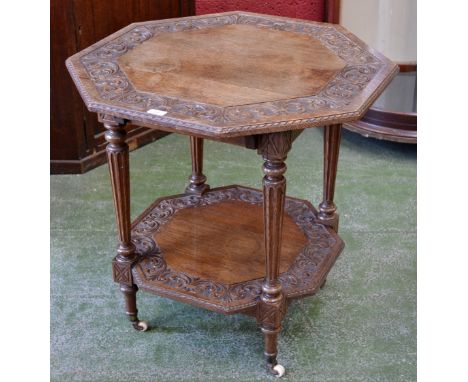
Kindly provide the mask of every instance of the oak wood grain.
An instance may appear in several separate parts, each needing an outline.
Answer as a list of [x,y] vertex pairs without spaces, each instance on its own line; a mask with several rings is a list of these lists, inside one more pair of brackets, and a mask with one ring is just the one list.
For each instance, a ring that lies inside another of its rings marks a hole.
[[339,216],[336,212],[337,208],[334,202],[334,197],[340,146],[341,138],[342,126],[341,124],[324,126],[323,148],[324,146],[323,154],[324,158],[323,163],[323,199],[319,206],[319,212],[318,217],[323,223],[333,228],[337,233],[339,222]]
[[[261,205],[255,205],[244,209],[244,203],[237,201],[230,201],[225,203],[195,208],[184,209],[175,214],[173,219],[159,230],[154,236],[169,267],[193,275],[228,284],[265,277],[265,259],[262,210]],[[288,216],[284,216],[283,235],[289,239],[283,242],[281,258],[279,264],[279,272],[286,272],[308,239],[294,221]]]
[[292,130],[359,120],[398,71],[398,66],[338,25],[243,12],[224,13],[132,24],[71,57],[67,61],[67,66],[89,110],[111,114],[143,126],[205,138],[219,139]]
[[264,353],[267,368],[271,371],[277,363],[278,348],[277,343],[278,335],[282,328],[281,324],[286,312],[287,307],[282,283],[279,277],[279,265],[283,255],[282,251],[284,206],[286,195],[286,179],[284,175],[286,168],[285,161],[292,144],[292,131],[260,135],[258,152],[264,159],[263,171],[264,175],[262,182],[263,188],[264,241],[266,256],[266,275],[262,287],[262,292],[257,311],[257,320],[260,325],[265,340]]
[[[258,311],[252,312],[257,307],[267,271],[266,266],[261,270],[257,262],[258,254],[251,260],[253,268],[258,268],[260,277],[250,280],[249,270],[246,264],[236,267],[238,260],[233,257],[232,250],[239,256],[243,256],[237,248],[250,249],[258,246],[258,252],[262,250],[264,243],[262,232],[254,237],[248,232],[245,238],[241,235],[236,237],[233,243],[228,243],[221,237],[214,235],[207,239],[211,244],[197,238],[199,243],[210,251],[210,256],[201,253],[195,249],[189,249],[188,237],[193,238],[200,225],[202,231],[220,233],[205,219],[210,214],[218,215],[215,211],[227,211],[232,203],[236,203],[236,211],[229,224],[232,229],[244,234],[249,225],[251,210],[260,211],[254,219],[261,222],[263,195],[261,191],[241,186],[227,186],[210,190],[200,196],[182,194],[158,199],[141,214],[132,225],[132,238],[139,256],[137,262],[132,269],[135,283],[140,289],[225,314],[231,314],[240,312],[258,315]],[[284,207],[282,249],[292,248],[298,244],[289,241],[297,238],[297,234],[290,235],[291,219],[296,226],[293,230],[299,229],[307,239],[307,243],[297,252],[289,266],[283,265],[282,255],[276,258],[275,263],[279,265],[279,272],[286,268],[286,272],[281,272],[278,277],[283,286],[283,294],[287,299],[316,294],[343,247],[343,242],[332,229],[323,225],[316,218],[317,212],[309,202],[286,196]],[[229,276],[229,281],[238,280],[234,283],[218,281],[217,269],[206,278],[201,276],[204,267],[211,267],[207,258],[218,263],[222,273],[224,257],[230,265],[233,275]],[[169,251],[176,250],[176,245],[185,247],[191,256],[184,255],[185,263],[169,258],[170,264],[166,261],[167,244],[164,244],[167,224],[172,232]],[[183,222],[184,210],[191,210],[189,221]],[[215,225],[221,220],[227,222],[230,216],[216,216]],[[173,220],[180,229],[176,231],[170,227]],[[259,223],[255,232],[263,228],[263,224]],[[203,260],[203,264],[190,264],[197,262],[199,258]],[[191,223],[189,228],[181,226]],[[223,243],[215,249],[215,244]],[[187,236],[188,229],[193,231]],[[202,211],[200,217],[196,211]],[[230,237],[229,231],[224,233]],[[208,215],[204,211],[211,211]]]
[[200,195],[207,191],[210,187],[206,182],[207,178],[203,173],[203,152],[204,142],[203,138],[194,137],[190,137],[190,148],[192,163],[192,173],[189,177],[189,183],[186,188],[186,193]]
[[[396,72],[397,66],[339,26],[242,12],[234,12],[197,17],[133,24],[68,59],[67,66],[89,110],[99,112],[106,128],[107,147],[120,241],[118,255],[114,261],[114,279],[122,284],[129,318],[138,324],[135,295],[138,288],[225,314],[244,312],[255,315],[265,339],[264,353],[267,369],[274,373],[278,351],[278,337],[289,299],[314,294],[323,286],[327,275],[344,246],[337,234],[337,213],[333,202],[342,122],[359,118],[382,91]],[[190,135],[192,154],[191,188],[203,188],[205,181],[202,171],[204,138],[246,145],[257,150],[264,160],[262,191],[240,186],[230,186],[160,198],[145,210],[130,227],[128,153],[123,125],[133,121],[147,127]],[[294,140],[304,128],[324,124],[324,193],[319,212],[307,201],[286,197],[285,160]]]
[[252,25],[232,24],[213,28],[190,30],[154,36],[121,57],[117,61],[122,69],[138,91],[154,93],[221,106],[231,106],[292,98],[315,94],[325,86],[337,72],[345,67],[345,62],[315,39],[309,36],[295,33],[266,29],[259,29]]

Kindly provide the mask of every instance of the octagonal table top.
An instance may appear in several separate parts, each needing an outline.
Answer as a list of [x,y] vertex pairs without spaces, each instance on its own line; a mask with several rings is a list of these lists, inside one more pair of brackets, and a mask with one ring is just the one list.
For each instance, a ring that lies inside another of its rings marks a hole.
[[199,136],[224,138],[306,128],[320,125],[340,123],[360,119],[398,71],[398,66],[338,25],[244,12],[229,12],[218,14],[134,23],[69,58],[66,64],[85,103],[90,111],[126,119],[138,125]]

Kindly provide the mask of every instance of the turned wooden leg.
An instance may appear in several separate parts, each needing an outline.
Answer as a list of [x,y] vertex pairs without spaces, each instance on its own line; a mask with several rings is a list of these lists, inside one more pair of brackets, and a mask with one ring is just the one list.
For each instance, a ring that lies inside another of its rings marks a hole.
[[260,139],[258,150],[265,161],[263,168],[264,176],[263,181],[264,233],[264,240],[266,260],[266,274],[262,289],[262,294],[257,309],[257,319],[264,335],[265,347],[264,353],[268,370],[278,376],[282,376],[284,372],[283,366],[277,364],[277,340],[281,327],[281,323],[287,308],[279,277],[279,263],[281,247],[283,217],[286,187],[286,180],[283,175],[286,170],[285,160],[292,143],[291,132],[264,134]]
[[124,296],[125,300],[126,314],[129,320],[132,324],[135,329],[139,331],[146,331],[148,328],[148,324],[144,321],[140,321],[137,314],[138,312],[136,302],[136,292],[138,291],[138,287],[136,285],[132,285],[120,284],[120,289]]
[[323,223],[333,228],[337,232],[338,230],[339,216],[336,212],[337,208],[333,201],[334,197],[338,160],[342,126],[340,124],[325,126],[324,129],[324,162],[323,185],[323,200],[319,205],[319,212],[318,217]]
[[191,136],[190,139],[191,152],[192,164],[192,173],[189,177],[189,183],[185,191],[190,194],[201,195],[205,192],[209,190],[209,185],[205,183],[207,179],[203,172],[203,146],[204,140],[201,138]]
[[106,149],[112,187],[119,241],[117,251],[117,255],[113,261],[113,273],[114,281],[120,284],[120,288],[125,297],[126,309],[127,315],[135,328],[138,330],[146,330],[147,326],[143,321],[139,321],[137,316],[136,301],[136,291],[139,289],[133,283],[131,268],[137,258],[134,245],[131,241],[130,202],[129,159],[129,152],[127,143],[125,142],[126,132],[124,128],[125,122],[120,119],[105,115],[100,115],[99,118],[107,130],[105,134],[106,141],[108,142]]

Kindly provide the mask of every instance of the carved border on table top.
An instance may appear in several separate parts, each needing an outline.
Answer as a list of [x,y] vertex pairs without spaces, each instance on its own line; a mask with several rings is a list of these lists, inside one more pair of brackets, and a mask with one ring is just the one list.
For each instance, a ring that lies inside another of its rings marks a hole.
[[[206,305],[210,305],[227,311],[240,309],[255,305],[261,293],[262,278],[234,284],[228,284],[212,281],[173,270],[169,268],[153,236],[161,227],[167,223],[178,210],[216,204],[226,201],[241,201],[253,204],[262,204],[263,200],[262,192],[237,186],[232,188],[213,190],[201,196],[189,195],[162,200],[149,211],[132,229],[132,239],[140,258],[134,269],[135,280],[138,285],[151,290],[159,291],[164,290],[187,299],[202,301]],[[302,230],[309,240],[288,270],[280,275],[285,295],[297,295],[317,285],[319,276],[317,271],[323,263],[328,261],[339,240],[334,237],[325,226],[316,222],[315,212],[307,202],[295,199],[287,198],[285,204],[285,211]]]
[[[366,46],[357,43],[331,25],[286,20],[246,14],[229,14],[214,17],[182,19],[178,21],[158,22],[150,22],[137,26],[115,39],[82,56],[80,60],[103,100],[112,102],[115,106],[107,106],[107,110],[126,114],[132,111],[137,120],[141,119],[170,124],[176,119],[178,126],[199,129],[198,125],[189,119],[195,119],[203,123],[203,130],[213,125],[213,131],[218,131],[220,126],[225,133],[241,131],[251,126],[238,126],[244,124],[255,124],[257,128],[293,125],[299,124],[301,120],[261,123],[262,119],[274,116],[301,115],[308,116],[312,113],[329,112],[336,114],[307,118],[307,122],[324,123],[338,117],[351,119],[359,116],[360,110],[341,114],[339,110],[350,104],[353,98],[359,94],[385,65],[380,59],[367,50]],[[244,105],[223,107],[166,96],[137,91],[120,68],[117,62],[118,57],[155,35],[192,29],[200,29],[235,23],[305,34],[316,39],[346,62],[346,67],[316,95],[292,99],[271,101]],[[171,117],[155,117],[145,112],[150,109],[166,110]],[[96,109],[102,109],[104,105],[96,104]]]

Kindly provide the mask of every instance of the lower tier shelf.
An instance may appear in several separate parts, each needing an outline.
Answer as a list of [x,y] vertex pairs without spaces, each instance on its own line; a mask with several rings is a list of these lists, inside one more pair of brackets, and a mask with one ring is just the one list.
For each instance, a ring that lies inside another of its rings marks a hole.
[[[211,190],[202,196],[188,195],[169,196],[157,200],[132,224],[132,239],[140,256],[132,269],[134,282],[140,289],[222,313],[229,314],[248,311],[258,303],[265,271],[265,262],[263,228],[263,197],[261,191],[240,186],[229,186]],[[319,222],[315,208],[307,201],[286,197],[280,264],[280,278],[285,296],[291,298],[314,294],[318,290],[344,246],[343,242],[333,230]]]

